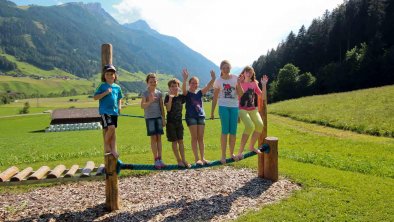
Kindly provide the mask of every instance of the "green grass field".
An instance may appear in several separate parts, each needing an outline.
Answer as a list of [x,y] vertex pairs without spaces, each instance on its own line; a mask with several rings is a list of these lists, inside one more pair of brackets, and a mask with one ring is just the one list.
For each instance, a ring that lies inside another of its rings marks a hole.
[[[250,212],[244,215],[237,221],[394,221],[393,211],[394,193],[394,139],[361,134],[299,121],[269,113],[268,120],[268,135],[279,137],[279,169],[280,177],[285,177],[300,184],[302,188],[287,199],[271,205],[265,206],[256,212]],[[93,160],[97,164],[103,162],[102,134],[100,130],[69,132],[47,133],[40,132],[48,126],[50,121],[49,114],[29,116],[5,117],[0,119],[3,130],[0,136],[0,172],[13,165],[22,169],[30,165],[35,169],[46,164],[52,168],[58,164],[65,164],[68,168],[73,164],[78,164],[82,166],[89,160]],[[118,147],[121,155],[120,159],[126,163],[144,163],[149,164],[153,162],[149,144],[149,139],[145,134],[145,123],[143,119],[126,117],[120,117],[117,131]],[[207,120],[206,125],[206,157],[211,160],[219,159],[220,155],[219,139],[220,131],[220,125],[219,120]],[[163,159],[170,164],[174,164],[175,160],[169,142],[163,142]],[[257,160],[254,156],[231,165],[235,167],[257,168]],[[29,187],[0,187],[0,192],[22,192],[28,189],[34,189],[38,185]],[[190,145],[190,137],[187,129],[185,133],[186,156],[189,161],[193,160]],[[138,115],[142,115],[142,109],[137,105],[124,108],[123,113]],[[52,106],[52,101],[47,101],[45,109],[52,109],[68,103],[64,101]],[[122,176],[129,176],[135,173],[131,171],[122,171]],[[242,123],[238,129],[238,144],[243,128]],[[205,111],[210,114],[210,103],[205,103]],[[7,107],[0,105],[0,116],[3,109],[11,109],[12,104]],[[145,174],[150,172],[139,171],[135,174]]]
[[275,114],[306,122],[315,123],[322,125],[373,135],[377,135],[390,137],[394,137],[394,85],[382,87],[360,90],[349,92],[317,96],[308,97],[280,102],[270,105],[269,112]]
[[[18,100],[9,104],[1,105],[0,108],[0,118],[3,116],[8,116],[15,115],[19,114],[19,110],[23,108],[25,102],[28,102],[30,105],[29,114],[42,113],[43,111],[52,110],[58,108],[70,108],[72,107],[77,108],[98,107],[98,101],[94,101],[93,98],[89,98],[88,95],[79,95],[77,96],[64,97],[48,98],[34,98]],[[72,99],[74,101],[69,101]]]
[[27,76],[31,76],[32,75],[46,77],[62,76],[66,76],[72,78],[77,78],[77,76],[59,69],[48,70],[44,70],[36,67],[30,64],[23,62],[20,61],[13,56],[8,54],[2,53],[0,50],[0,56],[4,56],[7,60],[16,64],[18,70],[6,72],[8,74],[18,74],[22,73]]
[[44,95],[48,95],[51,93],[60,95],[64,91],[69,91],[74,88],[79,94],[85,94],[94,90],[93,83],[87,80],[82,79],[78,80],[73,79],[67,80],[55,78],[38,80],[27,77],[0,76],[0,92],[5,92],[10,91],[15,92],[24,93],[29,96],[35,94]]

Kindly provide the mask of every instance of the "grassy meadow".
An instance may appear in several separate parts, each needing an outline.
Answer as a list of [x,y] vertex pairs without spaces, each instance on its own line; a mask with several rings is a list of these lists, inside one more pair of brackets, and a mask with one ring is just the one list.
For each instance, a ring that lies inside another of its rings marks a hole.
[[18,59],[11,55],[3,53],[0,49],[0,56],[4,56],[7,60],[16,64],[17,68],[17,70],[6,72],[8,74],[18,74],[22,73],[27,76],[31,76],[32,75],[36,76],[49,77],[62,76],[66,76],[71,78],[75,78],[78,77],[70,73],[64,71],[60,69],[44,70],[32,65],[31,64],[19,61]]
[[[277,115],[280,104],[268,105],[268,135],[279,137],[279,172],[281,178],[287,178],[301,185],[302,189],[296,192],[290,197],[277,203],[265,206],[257,211],[252,211],[242,216],[238,221],[394,221],[393,211],[394,195],[394,139],[389,137],[377,137],[310,123]],[[16,108],[17,104],[13,103],[6,106],[0,106],[0,119],[2,132],[0,136],[0,172],[13,165],[21,169],[31,166],[35,169],[44,165],[52,167],[64,163],[68,168],[73,164],[83,165],[89,160],[93,160],[96,164],[103,163],[102,134],[100,130],[47,133],[42,132],[50,123],[50,114],[5,117],[9,112],[4,110]],[[145,129],[144,119],[121,116],[119,120],[119,126],[117,130],[117,142],[121,160],[126,163],[153,163],[149,142]],[[206,144],[206,157],[212,161],[220,158],[220,125],[219,120],[207,120],[205,140]],[[70,106],[67,98],[58,98],[58,100],[43,100],[34,112]],[[163,142],[163,160],[169,164],[176,164],[169,142]],[[257,168],[257,159],[252,157],[231,165],[235,167]],[[385,110],[375,112],[377,120],[382,121],[380,125],[374,122],[364,121],[367,127],[384,126],[386,117]],[[27,187],[0,187],[0,192],[23,192],[30,189],[35,189],[38,185]],[[137,104],[126,107],[122,112],[126,114],[142,115],[142,109]],[[190,144],[190,136],[186,128],[185,135],[186,156],[190,163],[193,159]],[[97,106],[97,101],[80,97],[81,107]],[[287,106],[312,106],[313,102],[307,104],[302,100],[291,100]],[[343,113],[346,117],[345,98],[343,98],[344,103],[337,103],[336,113]],[[151,173],[146,171],[122,171],[122,176]],[[240,124],[238,130],[238,145],[244,126]],[[210,103],[205,103],[205,112],[210,114]],[[364,111],[367,119],[370,107],[366,105]],[[310,116],[316,118],[315,109],[310,110]],[[386,99],[384,92],[382,96],[374,95],[379,99]],[[339,119],[346,119],[337,114]],[[335,96],[341,97],[342,93]],[[320,102],[321,98],[314,101]]]
[[86,94],[94,90],[93,83],[87,80],[79,79],[81,80],[72,79],[66,80],[57,78],[43,79],[35,79],[28,77],[20,77],[4,76],[0,76],[0,92],[6,92],[8,91],[24,93],[29,96],[35,94],[44,95],[48,95],[52,93],[60,95],[64,91],[69,91],[75,89],[77,93],[82,94]]
[[347,130],[374,135],[394,137],[394,85],[389,86],[366,89],[349,92],[307,97],[280,102],[270,105],[269,112],[275,114],[292,118],[293,119]]

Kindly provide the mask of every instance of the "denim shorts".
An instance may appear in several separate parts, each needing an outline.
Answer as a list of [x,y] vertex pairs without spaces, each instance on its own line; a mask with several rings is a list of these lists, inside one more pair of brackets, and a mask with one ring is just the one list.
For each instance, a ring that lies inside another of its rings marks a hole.
[[164,134],[163,129],[163,124],[162,117],[157,117],[159,118],[151,118],[145,119],[146,123],[147,133],[148,136],[156,135],[160,135]]
[[205,117],[186,117],[186,120],[187,126],[196,125],[205,125]]

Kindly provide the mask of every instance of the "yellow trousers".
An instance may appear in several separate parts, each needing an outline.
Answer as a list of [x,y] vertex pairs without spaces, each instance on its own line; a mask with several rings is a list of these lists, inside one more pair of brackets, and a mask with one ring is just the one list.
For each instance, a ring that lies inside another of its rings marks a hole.
[[252,134],[253,130],[259,133],[261,133],[264,125],[261,117],[257,109],[251,110],[246,110],[240,109],[239,111],[239,115],[242,122],[244,123],[245,127],[244,134],[248,134],[246,135]]

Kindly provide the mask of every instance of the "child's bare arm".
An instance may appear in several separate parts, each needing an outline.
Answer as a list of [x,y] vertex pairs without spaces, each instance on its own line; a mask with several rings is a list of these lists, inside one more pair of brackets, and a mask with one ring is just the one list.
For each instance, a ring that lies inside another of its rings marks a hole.
[[147,98],[146,97],[142,97],[141,102],[141,108],[144,109],[148,107],[152,102],[153,101],[147,101]]
[[98,94],[93,97],[94,99],[95,100],[99,100],[112,92],[112,88],[108,88],[106,91],[100,94]]
[[242,82],[244,77],[241,75],[238,79],[237,77],[236,91],[238,96],[241,97],[244,93],[243,88],[242,90],[241,82]]
[[160,97],[159,99],[161,100],[159,102],[162,115],[162,118],[163,126],[164,128],[166,124],[165,117],[164,107],[162,98]]
[[214,113],[218,99],[218,94],[219,96],[220,89],[216,88],[215,87],[214,91],[212,103],[211,115],[211,119],[214,119]]
[[262,92],[261,96],[263,101],[266,100],[267,96],[266,95],[266,86],[268,82],[269,79],[267,75],[263,75],[263,77],[261,79],[262,88]]
[[209,83],[201,90],[202,94],[206,94],[213,86],[214,82],[216,78],[215,73],[213,70],[210,71],[211,75],[211,79]]
[[182,86],[182,92],[185,97],[187,94],[186,84],[189,74],[187,70],[188,69],[183,69],[182,72],[183,79]]
[[172,100],[174,96],[172,95],[168,95],[169,98],[167,103],[164,103],[164,104],[166,108],[167,112],[170,112],[172,107]]
[[118,110],[119,114],[122,108],[122,101],[123,100],[119,99],[118,104],[118,108],[119,112]]

